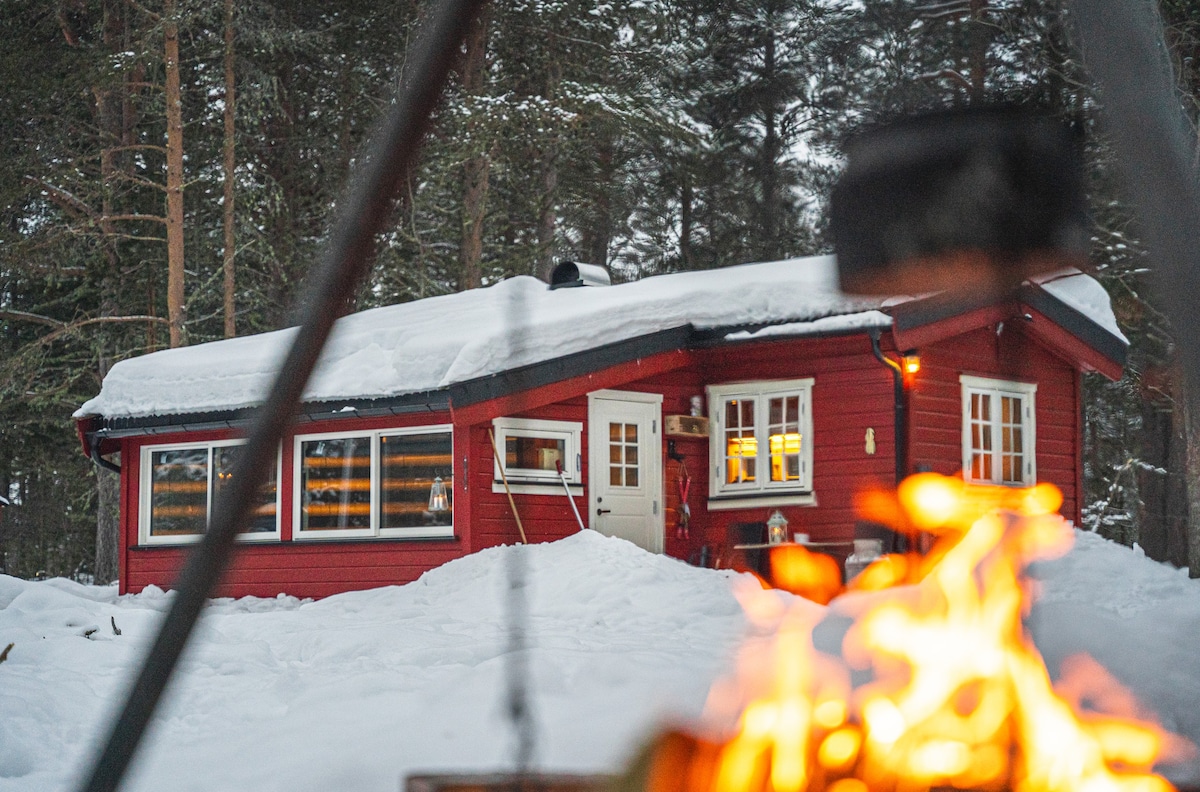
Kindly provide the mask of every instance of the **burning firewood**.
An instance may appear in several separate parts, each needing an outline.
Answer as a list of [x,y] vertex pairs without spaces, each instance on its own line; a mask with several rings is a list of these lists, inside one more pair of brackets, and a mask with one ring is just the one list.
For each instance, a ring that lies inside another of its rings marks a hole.
[[[1067,665],[1058,693],[1022,621],[1032,600],[1025,570],[1031,562],[1064,554],[1074,541],[1071,526],[1057,514],[1062,496],[1049,484],[1023,489],[972,486],[934,474],[919,474],[904,481],[894,493],[868,492],[859,499],[860,514],[902,532],[935,536],[933,551],[924,556],[884,557],[867,568],[852,586],[860,594],[840,597],[840,579],[808,552],[772,558],[774,581],[851,619],[837,656],[816,650],[812,633],[826,613],[809,602],[751,585],[738,595],[759,635],[742,648],[737,675],[713,688],[704,725],[660,734],[630,768],[619,785],[621,792],[916,792],[946,789],[1029,792],[1166,792],[1172,786],[1153,771],[1156,763],[1181,759],[1194,748],[1160,728],[1098,664],[1085,657]],[[1103,713],[1083,710],[1084,701]]]

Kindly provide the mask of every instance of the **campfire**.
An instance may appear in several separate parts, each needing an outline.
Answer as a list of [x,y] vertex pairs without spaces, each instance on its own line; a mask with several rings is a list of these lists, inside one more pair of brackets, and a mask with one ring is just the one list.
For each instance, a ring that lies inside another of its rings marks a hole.
[[736,675],[712,689],[703,730],[669,732],[659,737],[631,771],[636,785],[650,792],[912,792],[937,789],[1010,790],[1022,792],[1165,792],[1173,787],[1152,769],[1157,763],[1185,758],[1191,745],[1161,729],[1099,665],[1084,655],[1071,659],[1056,686],[1024,626],[1036,585],[1024,575],[1029,563],[1065,554],[1074,539],[1070,525],[1056,513],[1062,497],[1050,484],[1024,489],[974,486],[932,473],[908,478],[895,492],[868,492],[859,499],[859,514],[909,535],[910,543],[933,542],[928,553],[886,556],[866,568],[844,591],[837,565],[795,546],[772,558],[772,578],[778,586],[820,603],[834,601],[830,613],[850,622],[836,656],[814,647],[814,631],[827,614],[823,608],[764,586],[745,586],[738,595],[757,634],[743,648]]

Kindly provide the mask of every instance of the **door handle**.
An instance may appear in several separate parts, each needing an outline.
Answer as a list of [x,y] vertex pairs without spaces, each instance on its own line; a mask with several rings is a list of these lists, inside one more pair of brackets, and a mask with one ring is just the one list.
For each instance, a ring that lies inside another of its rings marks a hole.
[[596,513],[598,514],[596,515],[602,515],[606,514],[611,513],[611,509],[606,509],[598,508]]

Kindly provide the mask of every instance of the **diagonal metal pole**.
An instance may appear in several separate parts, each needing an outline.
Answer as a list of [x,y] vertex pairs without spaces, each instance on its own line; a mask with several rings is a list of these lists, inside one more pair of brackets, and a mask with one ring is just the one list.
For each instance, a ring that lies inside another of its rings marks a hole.
[[389,219],[400,188],[415,161],[419,143],[468,27],[483,6],[483,0],[440,0],[433,9],[407,61],[409,68],[387,118],[375,135],[366,159],[340,210],[322,259],[306,287],[299,331],[264,404],[253,414],[248,442],[236,459],[231,484],[217,501],[208,532],[192,552],[176,584],[176,596],[123,707],[82,788],[86,792],[113,792],[119,785],[210,594],[232,554],[235,537],[248,518],[258,489],[265,483],[279,443],[294,414],[308,380],[333,325],[367,271],[375,252],[375,237]]

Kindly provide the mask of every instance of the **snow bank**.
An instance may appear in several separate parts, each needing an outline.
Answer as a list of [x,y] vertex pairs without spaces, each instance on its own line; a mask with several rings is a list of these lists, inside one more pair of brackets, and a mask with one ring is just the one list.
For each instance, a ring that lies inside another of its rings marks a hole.
[[[527,561],[529,616],[527,625],[538,766],[558,770],[613,771],[660,720],[697,717],[711,683],[720,675],[747,625],[731,593],[733,573],[698,569],[589,531],[552,544],[493,549],[454,561],[405,586],[344,594],[313,602],[291,598],[216,600],[210,606],[124,791],[273,792],[396,790],[408,772],[506,768],[511,762],[512,736],[504,718],[506,562],[518,551]],[[0,576],[0,646],[15,644],[0,670],[0,792],[41,792],[73,785],[161,618],[171,596],[155,589],[119,598],[113,588],[89,588],[61,581],[29,582]],[[1086,649],[1161,715],[1166,725],[1200,741],[1200,582],[1092,535],[1080,534],[1077,549],[1061,560],[1038,565],[1044,595],[1030,617],[1034,636],[1054,669],[1070,653]],[[1197,782],[1200,772],[1194,766],[1178,772],[1175,780]]]
[[[409,771],[505,767],[511,762],[512,741],[504,713],[506,560],[515,548],[497,548],[454,561],[410,584],[302,602],[293,598],[217,600],[210,606],[125,790],[231,790],[395,790]],[[694,717],[742,631],[744,618],[729,589],[732,573],[697,569],[590,531],[556,543],[526,548],[529,609],[528,636],[539,763],[558,768],[590,771],[616,768],[636,740],[669,712]],[[16,644],[0,671],[0,792],[60,790],[74,783],[156,628],[170,596],[155,590],[119,598],[112,587],[88,589],[58,581],[35,583],[0,576],[0,646]]]

